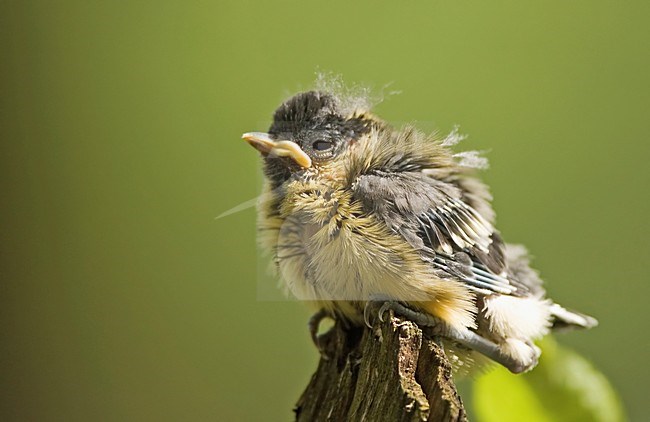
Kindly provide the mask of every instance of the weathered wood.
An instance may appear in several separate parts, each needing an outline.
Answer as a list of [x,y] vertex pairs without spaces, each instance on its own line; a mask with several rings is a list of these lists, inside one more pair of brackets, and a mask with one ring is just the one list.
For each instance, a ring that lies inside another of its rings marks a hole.
[[440,346],[423,334],[416,324],[396,317],[390,312],[383,323],[377,321],[372,330],[367,328],[346,328],[338,321],[322,340],[324,352],[317,369],[294,409],[297,421],[317,422],[322,421],[467,421],[466,415],[451,376],[451,367]]

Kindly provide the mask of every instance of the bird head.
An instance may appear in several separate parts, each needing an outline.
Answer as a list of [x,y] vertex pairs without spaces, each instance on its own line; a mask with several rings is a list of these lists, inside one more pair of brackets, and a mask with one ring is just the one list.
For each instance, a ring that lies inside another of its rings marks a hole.
[[346,112],[334,95],[318,91],[309,91],[295,95],[279,106],[275,112],[268,133],[252,132],[243,135],[243,139],[260,152],[264,158],[264,172],[274,186],[278,186],[291,177],[297,175],[321,175],[334,173],[336,167],[340,167],[341,159],[358,139],[369,132],[379,122],[362,109]]

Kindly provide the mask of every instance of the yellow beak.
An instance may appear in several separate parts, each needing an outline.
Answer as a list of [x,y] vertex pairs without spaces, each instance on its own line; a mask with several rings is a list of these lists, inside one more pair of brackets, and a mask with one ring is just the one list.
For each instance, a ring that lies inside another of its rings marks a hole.
[[312,163],[310,157],[301,149],[299,145],[291,141],[286,140],[274,141],[267,133],[255,132],[242,134],[242,138],[252,146],[263,154],[271,156],[284,157],[289,157],[299,165],[304,168],[310,168]]

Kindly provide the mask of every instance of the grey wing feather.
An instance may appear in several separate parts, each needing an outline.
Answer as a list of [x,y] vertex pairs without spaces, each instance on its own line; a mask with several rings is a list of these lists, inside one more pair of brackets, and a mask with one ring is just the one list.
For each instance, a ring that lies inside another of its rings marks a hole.
[[511,279],[506,270],[505,245],[495,228],[473,208],[461,199],[453,195],[455,187],[451,186],[434,186],[430,180],[421,178],[417,173],[401,173],[388,175],[376,174],[360,176],[353,187],[356,199],[360,200],[366,209],[382,219],[391,229],[400,234],[414,247],[421,250],[423,258],[431,263],[435,269],[450,277],[463,282],[472,290],[482,294],[497,293],[511,295],[522,295],[528,292],[526,286]]

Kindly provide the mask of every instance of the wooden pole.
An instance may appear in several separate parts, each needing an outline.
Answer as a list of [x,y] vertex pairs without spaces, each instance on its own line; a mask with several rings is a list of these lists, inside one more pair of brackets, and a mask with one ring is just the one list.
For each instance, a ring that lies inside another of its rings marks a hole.
[[359,327],[350,329],[337,322],[331,330],[323,336],[322,343],[324,352],[317,369],[294,409],[297,421],[392,421],[467,421],[466,413],[451,376],[451,367],[441,347],[422,333],[416,324],[394,316],[392,312],[386,312],[384,322],[376,321],[373,329]]

